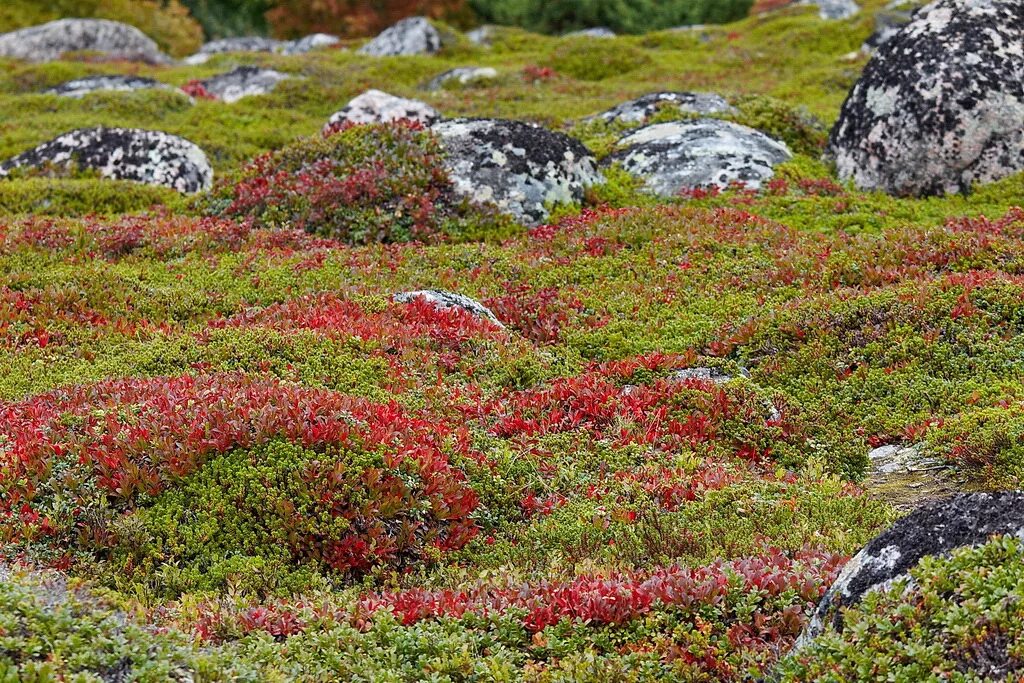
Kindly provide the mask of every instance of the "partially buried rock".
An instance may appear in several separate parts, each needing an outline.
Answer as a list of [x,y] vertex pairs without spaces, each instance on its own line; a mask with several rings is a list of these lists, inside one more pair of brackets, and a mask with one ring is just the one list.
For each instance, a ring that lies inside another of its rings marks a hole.
[[588,120],[599,119],[607,122],[642,123],[663,108],[668,108],[683,114],[706,115],[732,113],[736,111],[722,96],[712,93],[682,92],[658,92],[645,95],[618,105],[606,111],[589,118]]
[[280,46],[279,51],[283,54],[289,55],[304,54],[317,49],[332,47],[340,43],[340,39],[336,36],[322,33],[317,33],[295,40],[286,42]]
[[492,204],[526,224],[536,224],[548,218],[548,206],[552,204],[581,202],[586,187],[603,182],[594,158],[583,144],[565,135],[523,122],[495,119],[457,119],[435,124],[432,129],[440,138],[447,154],[446,163],[457,193],[477,203]]
[[614,38],[617,34],[611,29],[607,27],[593,27],[574,31],[564,34],[564,37],[604,38]]
[[154,89],[177,90],[170,86],[150,78],[121,75],[104,75],[100,76],[94,76],[68,81],[57,86],[44,91],[44,93],[66,97],[80,98],[90,93],[108,91],[125,92]]
[[232,103],[248,96],[263,95],[271,93],[281,81],[288,79],[289,75],[274,70],[261,68],[253,66],[244,66],[199,82],[209,94],[227,103]]
[[440,290],[419,290],[394,295],[393,300],[397,303],[409,303],[418,299],[422,299],[434,306],[443,309],[449,309],[456,308],[464,310],[478,317],[486,319],[503,329],[505,327],[497,318],[489,308],[469,297],[461,294]]
[[183,193],[193,193],[210,188],[213,172],[205,153],[196,145],[182,138],[162,132],[135,129],[101,128],[76,129],[24,153],[0,163],[0,176],[8,176],[14,169],[51,167],[70,172],[85,169],[95,170],[104,178],[128,180],[169,187]]
[[842,180],[851,180],[862,189],[879,189],[899,196],[924,196],[968,191],[975,185],[990,182],[1024,169],[1024,0],[940,0],[917,11],[913,20],[879,49],[848,96],[830,136],[829,150]]
[[399,22],[387,29],[359,50],[361,54],[376,56],[388,56],[434,54],[440,50],[442,45],[441,36],[435,27],[425,17],[410,17]]
[[402,98],[377,90],[370,90],[353,99],[342,109],[331,116],[327,125],[331,126],[346,123],[360,124],[381,123],[403,120],[413,121],[428,125],[440,119],[440,114],[431,106],[421,101]]
[[231,53],[269,53],[279,51],[284,44],[280,41],[260,36],[241,36],[215,40],[204,44],[197,53],[183,60],[185,64],[194,65],[206,63],[213,55]]
[[463,86],[495,80],[498,76],[498,71],[490,67],[459,67],[444,72],[424,84],[423,89],[431,91],[439,90],[452,84]]
[[113,59],[144,62],[152,64],[169,64],[171,59],[162,53],[155,42],[133,26],[119,22],[97,19],[62,19],[37,26],[22,29],[0,35],[0,56],[35,62],[46,62],[60,59],[65,53],[83,51],[102,53]]
[[945,555],[958,548],[982,545],[994,535],[1012,535],[1024,540],[1024,493],[1019,492],[962,494],[921,507],[867,544],[845,567],[820,602],[811,620],[795,647],[799,649],[821,634],[829,623],[841,631],[843,624],[839,607],[858,604],[865,594],[873,589],[886,587],[896,580],[903,577],[926,556]]
[[809,4],[817,6],[819,10],[819,15],[822,19],[829,20],[841,20],[853,17],[860,12],[860,8],[858,4],[852,0],[805,0],[804,4]]
[[642,128],[621,139],[618,144],[621,149],[606,157],[604,164],[620,163],[627,172],[644,179],[647,191],[670,198],[687,189],[716,187],[722,189],[737,183],[751,189],[757,189],[773,175],[775,165],[791,158],[791,154],[785,144],[745,126],[716,119],[697,120],[655,124]]
[[489,25],[484,25],[471,30],[466,33],[466,37],[472,44],[483,47],[490,47],[496,34],[496,27]]

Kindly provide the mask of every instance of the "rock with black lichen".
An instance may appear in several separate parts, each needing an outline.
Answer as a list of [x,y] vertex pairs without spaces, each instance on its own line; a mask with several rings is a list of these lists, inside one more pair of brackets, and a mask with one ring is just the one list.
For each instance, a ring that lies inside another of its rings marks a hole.
[[409,292],[400,293],[393,296],[393,300],[397,303],[410,303],[418,299],[422,299],[433,306],[443,309],[451,309],[455,308],[464,310],[476,316],[490,321],[500,328],[505,327],[488,307],[469,297],[461,294],[442,290],[418,290]]
[[926,196],[969,191],[972,186],[994,181],[1024,169],[1024,0],[940,0],[916,11],[913,20],[880,47],[847,97],[829,140],[829,156],[834,159],[840,177],[866,190],[882,190],[898,196]]
[[102,53],[112,59],[143,62],[153,64],[168,64],[172,60],[161,51],[155,42],[135,27],[120,22],[98,19],[83,19],[73,18],[53,21],[45,24],[21,29],[0,35],[0,56],[34,62],[46,62],[58,60],[66,53],[84,51]]
[[227,103],[233,103],[245,97],[269,94],[276,88],[279,83],[289,78],[289,75],[275,70],[251,66],[242,66],[228,72],[199,81],[205,90],[215,97]]
[[0,176],[9,176],[14,169],[52,167],[70,172],[86,169],[97,171],[104,178],[127,180],[168,187],[183,193],[193,193],[210,188],[212,182],[213,172],[205,153],[193,143],[180,137],[159,131],[99,127],[73,130],[22,154],[0,163]]
[[328,126],[346,123],[360,124],[385,123],[401,120],[407,120],[429,125],[440,119],[440,115],[432,106],[420,101],[398,97],[378,90],[369,90],[353,99],[342,109],[332,115],[328,121]]
[[714,114],[725,114],[737,112],[721,95],[710,93],[668,91],[651,93],[618,105],[585,120],[599,119],[607,122],[642,123],[662,109],[669,108],[683,114],[706,116]]
[[425,17],[411,17],[402,20],[385,30],[375,38],[359,49],[360,54],[376,56],[391,56],[434,54],[441,50],[442,44],[440,33]]
[[647,190],[660,196],[673,197],[688,189],[715,187],[724,189],[736,183],[756,190],[773,175],[775,165],[791,159],[792,155],[785,144],[753,129],[731,122],[714,119],[695,120],[654,124],[640,129],[622,138],[618,143],[619,149],[604,159],[603,164],[619,163],[627,172],[643,179]]
[[548,207],[553,204],[581,202],[587,187],[603,182],[594,158],[582,143],[561,133],[556,133],[536,125],[517,121],[497,119],[455,119],[436,124],[431,128],[440,138],[446,152],[445,162],[457,193],[477,203],[495,205],[500,210],[527,224],[536,224],[548,218]]
[[50,94],[64,97],[79,98],[94,92],[128,92],[142,90],[159,89],[179,92],[173,87],[150,78],[124,75],[100,75],[77,79],[65,82],[44,91],[44,94]]

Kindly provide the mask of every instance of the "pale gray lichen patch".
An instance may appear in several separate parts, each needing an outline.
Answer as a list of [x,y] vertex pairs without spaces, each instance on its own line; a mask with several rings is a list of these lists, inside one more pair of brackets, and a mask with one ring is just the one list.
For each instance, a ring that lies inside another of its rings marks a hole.
[[375,56],[391,56],[433,54],[441,50],[442,44],[440,33],[425,17],[410,17],[398,22],[384,31],[375,38],[360,48],[358,53]]
[[270,94],[279,83],[291,77],[289,75],[275,70],[251,66],[241,66],[231,71],[199,81],[205,90],[219,99],[227,103],[233,103],[245,97]]
[[598,119],[607,122],[642,123],[663,108],[672,108],[683,114],[706,116],[714,114],[728,114],[737,112],[722,96],[712,93],[685,92],[670,91],[651,93],[623,103],[585,120]]
[[344,123],[363,124],[384,123],[402,120],[413,121],[428,125],[440,119],[440,115],[432,106],[420,101],[398,97],[372,88],[353,99],[342,109],[332,115],[328,121],[328,126]]

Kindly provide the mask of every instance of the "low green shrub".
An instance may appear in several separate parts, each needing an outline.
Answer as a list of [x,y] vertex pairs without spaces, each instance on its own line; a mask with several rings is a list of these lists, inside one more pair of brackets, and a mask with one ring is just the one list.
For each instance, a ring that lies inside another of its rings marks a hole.
[[604,51],[595,49],[591,40],[585,38],[566,41],[555,49],[549,57],[548,64],[557,72],[580,80],[591,81],[598,81],[630,73],[650,63],[651,59],[641,50],[632,46],[616,45],[614,50]]
[[136,212],[156,206],[176,207],[181,205],[181,195],[172,189],[127,181],[100,179],[34,178],[0,179],[0,215],[47,215],[69,217],[93,214],[108,215]]

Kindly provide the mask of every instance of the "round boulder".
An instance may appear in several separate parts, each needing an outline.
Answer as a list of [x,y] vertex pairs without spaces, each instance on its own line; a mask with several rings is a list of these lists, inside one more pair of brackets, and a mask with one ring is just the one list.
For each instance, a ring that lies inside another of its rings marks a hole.
[[834,158],[840,177],[864,189],[879,189],[899,196],[925,196],[968,191],[973,185],[989,182],[1024,169],[1024,0],[940,0],[917,11],[911,22],[879,48],[848,96],[830,136],[829,155]]
[[762,183],[773,175],[775,165],[790,159],[792,155],[784,143],[775,140],[758,131],[735,123],[714,119],[697,120],[654,124],[637,130],[618,141],[619,150],[606,157],[604,164],[620,163],[627,172],[644,179],[648,191],[666,197],[672,197],[687,189],[714,187],[724,189],[738,182],[751,189],[759,189]]
[[119,22],[97,19],[62,19],[36,26],[22,29],[0,35],[0,56],[35,62],[46,62],[58,60],[66,53],[81,51],[99,52],[117,60],[138,61],[154,64],[166,64],[171,62],[170,58],[161,52],[156,43],[135,27]]
[[151,89],[176,90],[170,86],[150,78],[134,76],[118,75],[104,75],[87,77],[66,82],[44,91],[44,94],[49,94],[73,98],[81,98],[90,93],[106,91],[126,92]]
[[359,49],[359,53],[374,56],[419,55],[437,53],[442,47],[441,36],[435,27],[424,17],[411,17],[401,21],[390,27]]
[[70,171],[78,169],[94,169],[104,178],[128,180],[169,187],[183,193],[194,193],[211,187],[213,172],[205,153],[193,143],[180,137],[157,131],[100,127],[73,130],[22,154],[0,163],[0,176],[8,176],[13,169],[38,167],[47,165],[66,168]]
[[261,68],[253,66],[243,66],[199,82],[207,92],[217,98],[227,103],[232,103],[248,96],[263,95],[271,93],[281,81],[288,79],[289,75],[274,70]]
[[839,576],[820,602],[811,620],[796,645],[798,649],[820,634],[830,622],[837,629],[843,628],[839,607],[857,604],[871,589],[882,588],[903,577],[926,556],[945,555],[958,548],[982,545],[994,535],[1013,535],[1024,539],[1024,493],[1020,492],[962,494],[921,507],[867,544],[858,554],[845,565]]
[[628,101],[587,119],[588,120],[600,119],[606,122],[643,123],[662,108],[670,107],[676,109],[679,113],[706,116],[714,114],[732,113],[736,111],[722,96],[712,93],[680,92],[656,92]]
[[447,154],[446,163],[457,193],[475,202],[493,204],[526,224],[536,224],[548,218],[548,204],[580,202],[588,186],[603,182],[594,158],[583,144],[565,135],[549,131],[539,126],[517,121],[494,119],[455,119],[436,124],[431,128],[440,138]]
[[459,308],[466,311],[477,317],[488,320],[500,328],[504,328],[504,326],[489,308],[468,296],[443,290],[420,290],[396,294],[392,297],[395,303],[410,303],[418,299],[422,299],[436,308],[445,309]]
[[344,123],[365,124],[390,122],[400,120],[414,121],[428,125],[440,119],[440,114],[431,106],[421,101],[397,97],[378,90],[370,90],[353,99],[342,109],[331,116],[327,125],[331,126]]

